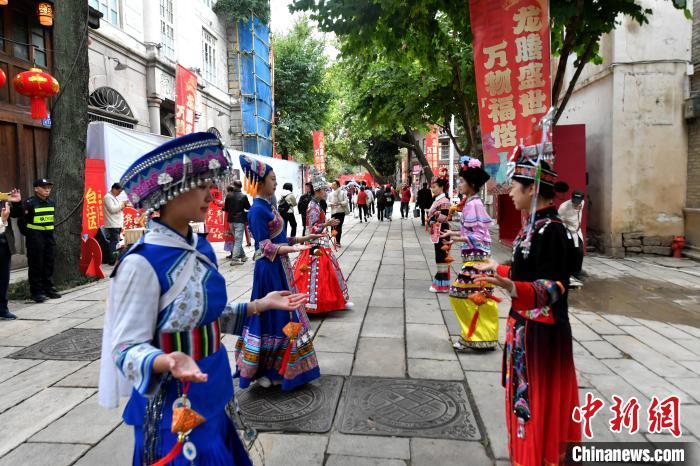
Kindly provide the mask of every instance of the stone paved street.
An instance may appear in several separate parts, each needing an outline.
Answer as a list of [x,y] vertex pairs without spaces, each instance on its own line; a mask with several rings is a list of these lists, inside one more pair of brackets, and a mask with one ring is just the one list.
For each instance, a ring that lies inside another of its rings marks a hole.
[[[278,420],[294,427],[260,432],[253,456],[258,464],[275,465],[478,465],[508,464],[502,388],[500,384],[501,352],[458,354],[451,348],[460,331],[446,296],[427,291],[435,269],[432,245],[417,219],[400,220],[397,207],[393,222],[347,220],[339,260],[348,280],[355,309],[312,319],[316,334],[315,344],[324,380],[274,406],[245,401],[259,399],[257,392],[239,395],[251,425],[257,412],[282,406]],[[637,435],[612,434],[607,425],[612,396],[637,397],[644,415],[652,396],[680,395],[682,403],[683,440],[697,442],[700,435],[700,265],[693,262],[643,258],[620,260],[587,256],[584,267],[588,274],[583,290],[573,291],[570,298],[575,358],[582,397],[589,391],[609,404],[593,421],[595,440],[631,440],[672,441],[673,436],[649,434],[644,420]],[[132,432],[121,421],[119,412],[103,410],[95,401],[99,362],[89,355],[77,361],[89,346],[94,351],[103,321],[107,282],[103,282],[68,293],[61,299],[38,305],[12,303],[20,319],[0,323],[0,466],[11,465],[125,465],[131,462]],[[248,300],[252,279],[252,262],[240,266],[220,265],[226,279],[230,299]],[[73,328],[71,338],[23,351],[19,360],[8,356]],[[501,342],[510,301],[501,302]],[[495,254],[497,261],[507,259],[508,251],[499,245]],[[235,338],[226,335],[224,342],[232,351]]]

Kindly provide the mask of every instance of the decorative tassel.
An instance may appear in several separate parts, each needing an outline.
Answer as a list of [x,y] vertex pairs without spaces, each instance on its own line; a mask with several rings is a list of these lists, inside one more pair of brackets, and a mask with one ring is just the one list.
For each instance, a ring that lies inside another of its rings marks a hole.
[[[289,342],[282,361],[280,369],[278,372],[282,377],[286,371],[289,362],[294,341],[300,332],[302,328],[302,324],[297,322],[289,321],[283,328],[283,333],[289,338]],[[293,314],[290,311],[290,321]]]
[[166,466],[174,460],[181,452],[183,447],[184,439],[184,435],[179,435],[177,441],[170,451],[167,455],[151,465],[152,466]]

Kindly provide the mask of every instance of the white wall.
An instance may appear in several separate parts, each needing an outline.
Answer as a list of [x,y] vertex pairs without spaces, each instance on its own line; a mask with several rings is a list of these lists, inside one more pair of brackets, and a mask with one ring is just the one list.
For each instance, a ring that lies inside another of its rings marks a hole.
[[[591,197],[589,223],[591,229],[600,233],[608,252],[616,253],[622,246],[621,233],[640,231],[648,235],[682,235],[687,173],[687,134],[683,112],[683,101],[687,93],[688,83],[686,62],[690,60],[692,24],[668,2],[661,0],[642,0],[641,6],[654,9],[649,23],[641,27],[629,18],[622,19],[619,27],[601,41],[601,54],[605,60],[602,65],[587,65],[560,123],[586,123],[587,167],[589,174],[589,193]],[[572,58],[567,71],[567,81],[573,73]]]

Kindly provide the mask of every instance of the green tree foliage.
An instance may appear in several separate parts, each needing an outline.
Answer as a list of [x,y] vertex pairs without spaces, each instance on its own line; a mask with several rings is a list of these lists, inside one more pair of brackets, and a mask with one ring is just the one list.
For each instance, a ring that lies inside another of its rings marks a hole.
[[227,22],[234,23],[240,20],[250,19],[251,14],[255,15],[264,23],[270,22],[270,9],[269,0],[218,0],[213,9],[217,15],[222,16]]
[[325,77],[328,60],[325,55],[323,41],[312,36],[312,30],[304,17],[298,21],[287,35],[273,38],[273,44],[275,55],[275,75],[276,143],[278,152],[285,157],[289,156],[309,162],[313,161],[313,148],[312,131],[323,129],[329,111],[332,94],[325,84]]
[[[311,18],[319,23],[321,30],[334,32],[341,40],[341,51],[344,59],[369,66],[379,58],[391,66],[396,74],[412,74],[417,66],[421,68],[423,77],[432,87],[429,93],[418,93],[412,106],[419,108],[424,122],[441,125],[447,131],[449,115],[455,115],[466,139],[466,145],[456,140],[459,152],[479,156],[475,83],[468,0],[295,0],[291,9],[311,12]],[[559,104],[559,115],[563,111],[583,67],[590,61],[599,61],[598,42],[602,35],[614,29],[622,16],[629,16],[641,24],[648,22],[652,11],[640,5],[638,0],[551,0],[552,52],[562,60],[553,82],[553,96],[556,103],[563,85],[566,61],[573,54],[577,55],[575,76],[568,85],[567,94]],[[674,7],[685,11],[687,17],[686,0],[673,0]],[[384,88],[378,87],[375,94],[381,93]]]

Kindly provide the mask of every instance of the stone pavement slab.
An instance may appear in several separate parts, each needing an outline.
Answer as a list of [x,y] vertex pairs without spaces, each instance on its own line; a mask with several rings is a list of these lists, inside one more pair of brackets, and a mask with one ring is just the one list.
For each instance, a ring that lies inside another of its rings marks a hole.
[[[121,423],[121,419],[114,416],[114,412],[100,407],[97,402],[97,395],[94,395],[71,410],[62,417],[29,439],[29,442],[79,443],[96,444],[110,433]],[[120,412],[126,404],[124,400],[119,408]]]
[[404,377],[406,373],[405,340],[402,338],[369,338],[361,337],[353,368],[353,375],[360,376],[395,377]]
[[353,456],[333,455],[329,455],[325,465],[328,466],[406,466],[406,462],[402,460],[391,459],[371,458]]
[[306,465],[318,465],[323,464],[325,454],[328,442],[328,437],[324,435],[292,435],[272,433],[261,433],[258,439],[264,455],[264,463],[256,464],[256,466],[289,466],[293,464]]
[[37,443],[26,443],[21,445],[10,453],[0,459],[0,466],[16,466],[20,465],[43,466],[67,466],[71,465],[89,449],[89,445],[77,444]]
[[463,466],[468,464],[470,466],[489,466],[493,465],[493,460],[488,456],[485,448],[481,443],[475,442],[464,442],[448,440],[434,439],[413,438],[411,441],[411,466]]
[[356,456],[361,457],[395,459],[403,459],[407,460],[411,458],[409,439],[396,437],[377,437],[358,435],[347,435],[339,433],[331,434],[327,452],[334,455]]
[[508,435],[505,423],[505,400],[503,388],[501,384],[501,373],[489,372],[467,371],[466,376],[468,386],[475,399],[475,409],[478,413],[485,429],[484,436],[489,439],[491,450],[497,459],[509,459],[507,439]]
[[100,443],[92,449],[75,464],[75,466],[123,466],[130,463],[133,456],[134,432],[132,427],[122,423]]
[[411,378],[446,380],[463,380],[464,376],[462,369],[458,361],[454,360],[443,361],[443,360],[424,359],[408,358],[408,373]]
[[0,423],[3,427],[3,437],[0,443],[0,458],[4,455],[22,443],[27,439],[69,411],[75,406],[94,394],[94,390],[78,388],[74,389],[68,388],[47,388],[20,404],[0,414]]
[[404,334],[404,314],[401,308],[387,308],[369,307],[366,314],[367,324],[362,328],[361,337],[388,338],[403,338]]
[[451,342],[447,329],[444,325],[406,324],[407,354],[408,358],[434,359],[441,360],[456,360],[457,358],[453,348]]
[[316,351],[316,355],[318,360],[319,365],[322,369],[324,375],[330,375],[349,376],[351,373],[353,362],[355,356],[354,353],[346,353],[332,352]]

